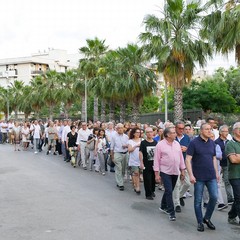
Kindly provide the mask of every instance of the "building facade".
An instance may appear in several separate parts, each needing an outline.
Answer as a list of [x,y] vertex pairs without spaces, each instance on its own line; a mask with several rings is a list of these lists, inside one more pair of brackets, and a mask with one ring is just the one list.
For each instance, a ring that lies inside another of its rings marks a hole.
[[58,72],[66,72],[67,70],[77,68],[79,59],[79,54],[68,54],[66,50],[53,49],[49,49],[48,51],[41,52],[33,54],[29,57],[10,58],[4,59],[0,59],[0,86],[5,87],[12,83],[16,80],[20,80],[24,82],[25,85],[29,84],[34,77],[42,74],[49,70],[54,70]]

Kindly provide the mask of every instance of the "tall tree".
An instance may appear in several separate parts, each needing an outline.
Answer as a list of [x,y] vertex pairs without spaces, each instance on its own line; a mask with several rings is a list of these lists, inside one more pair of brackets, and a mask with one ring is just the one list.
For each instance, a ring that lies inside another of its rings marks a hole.
[[[80,48],[79,50],[83,57],[80,61],[79,67],[85,76],[85,83],[87,84],[88,81],[96,77],[97,69],[98,71],[98,66],[100,59],[106,52],[108,48],[109,47],[105,45],[105,40],[100,40],[97,38],[93,38],[95,39],[88,39],[86,40],[87,44],[86,46]],[[98,120],[98,96],[94,96],[94,121]]]
[[45,104],[48,106],[49,110],[49,119],[53,120],[53,112],[54,108],[61,100],[61,96],[62,92],[58,89],[60,89],[59,85],[60,85],[59,75],[60,74],[55,71],[51,70],[42,75],[43,81],[43,87],[42,92]]
[[208,9],[211,9],[211,12],[204,17],[202,22],[203,22],[204,27],[201,32],[201,36],[206,39],[210,40],[215,47],[217,52],[227,55],[227,54],[235,50],[235,58],[239,67],[240,65],[240,33],[239,35],[240,29],[240,4],[238,0],[231,0],[227,1],[219,0],[210,1],[204,6]]
[[19,108],[20,103],[23,93],[24,84],[23,81],[16,80],[12,83],[10,83],[9,94],[10,92],[10,104],[12,107],[15,114],[15,120],[19,119],[18,118]]
[[183,109],[182,88],[191,81],[196,62],[202,67],[206,64],[206,57],[212,55],[212,47],[206,42],[202,41],[198,33],[203,12],[203,8],[201,7],[199,2],[193,2],[187,3],[183,0],[166,0],[162,14],[160,17],[153,15],[147,15],[144,20],[145,32],[140,34],[139,38],[144,45],[149,57],[156,61],[158,71],[163,73],[165,81],[174,88],[174,120],[183,119]]

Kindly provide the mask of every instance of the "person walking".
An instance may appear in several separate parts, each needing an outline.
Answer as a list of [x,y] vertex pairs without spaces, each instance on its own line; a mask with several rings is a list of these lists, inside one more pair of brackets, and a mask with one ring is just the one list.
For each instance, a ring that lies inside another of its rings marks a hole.
[[[240,122],[236,122],[233,126],[233,139],[228,142],[226,146],[225,152],[228,159],[228,178],[233,190],[234,201],[232,205],[231,209],[228,214],[228,223],[240,226]],[[237,219],[238,216],[238,221]]]
[[[217,202],[218,194],[218,190],[217,181],[219,181],[219,176],[218,172],[216,154],[216,150],[214,141],[210,139],[212,131],[211,125],[207,123],[203,123],[200,128],[200,135],[191,141],[187,150],[186,161],[185,161],[190,179],[190,181],[194,186],[194,208],[196,217],[198,224],[197,231],[204,232],[204,227],[203,223],[207,225],[210,230],[215,230],[215,227],[211,220],[212,215],[214,211],[215,206]],[[209,200],[204,217],[202,211],[202,202],[204,186],[206,186],[208,190],[209,194]]]
[[139,152],[140,163],[140,167],[143,171],[143,179],[145,192],[145,196],[147,200],[153,200],[155,196],[155,177],[153,167],[154,153],[157,143],[153,138],[153,130],[151,127],[147,127],[145,130],[146,135],[146,139],[141,142]]
[[117,185],[120,191],[124,191],[124,182],[123,178],[125,174],[127,161],[127,155],[128,141],[128,137],[124,132],[124,128],[123,124],[119,123],[116,127],[116,133],[112,135],[110,150],[110,156],[112,160],[115,164],[115,177]]
[[131,172],[133,187],[136,194],[140,194],[141,193],[140,188],[140,168],[139,149],[141,141],[141,140],[140,136],[141,132],[139,128],[133,128],[130,133],[130,138],[128,142],[129,161],[128,164],[129,167]]
[[[181,206],[184,206],[185,204],[183,196],[187,191],[191,185],[187,171],[186,169],[185,171],[185,175],[184,179],[181,179],[180,174],[179,176],[175,187],[173,192],[173,196],[175,208],[176,212],[181,212]],[[185,162],[186,155],[186,153],[189,143],[190,143],[190,139],[188,135],[184,134],[184,131],[185,123],[181,121],[177,121],[175,125],[176,133],[176,138],[175,140],[180,144],[182,153]]]
[[[179,143],[175,140],[177,135],[174,126],[165,128],[164,133],[164,139],[159,142],[156,147],[154,157],[154,166],[155,176],[156,182],[160,182],[160,178],[161,179],[165,188],[164,193],[162,197],[161,203],[161,207],[159,209],[165,213],[169,214],[169,221],[175,221],[176,219],[172,193],[174,189],[179,176],[182,182],[185,176],[185,169],[186,169],[182,152],[182,149]],[[159,174],[160,171],[160,176]]]

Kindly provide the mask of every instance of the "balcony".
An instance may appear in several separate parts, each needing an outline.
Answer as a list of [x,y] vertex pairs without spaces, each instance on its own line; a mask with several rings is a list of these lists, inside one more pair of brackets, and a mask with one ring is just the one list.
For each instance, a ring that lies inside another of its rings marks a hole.
[[18,74],[17,69],[13,69],[15,70],[9,70],[0,72],[0,78],[6,78],[17,77]]
[[44,71],[42,70],[35,70],[31,71],[31,74],[34,75],[40,75],[44,73]]

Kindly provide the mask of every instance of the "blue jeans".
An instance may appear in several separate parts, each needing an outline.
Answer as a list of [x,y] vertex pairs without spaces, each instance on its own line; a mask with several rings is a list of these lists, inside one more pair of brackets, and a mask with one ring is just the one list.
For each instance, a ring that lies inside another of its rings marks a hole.
[[164,193],[162,197],[161,206],[162,209],[167,209],[171,216],[175,216],[175,212],[174,207],[173,198],[172,194],[178,178],[178,175],[169,175],[165,173],[161,172],[160,171],[160,175],[165,189]]
[[234,218],[238,216],[240,219],[240,178],[236,179],[229,179],[229,181],[232,187],[233,191],[234,198],[234,202],[231,208],[231,209],[228,214],[229,218]]
[[203,181],[199,181],[198,179],[194,185],[194,205],[195,213],[197,220],[198,223],[202,223],[203,222],[202,207],[202,202],[204,186],[206,186],[208,190],[209,194],[209,200],[205,214],[204,218],[207,220],[210,220],[214,210],[218,197],[218,191],[217,180],[215,179],[211,179],[213,180]]

